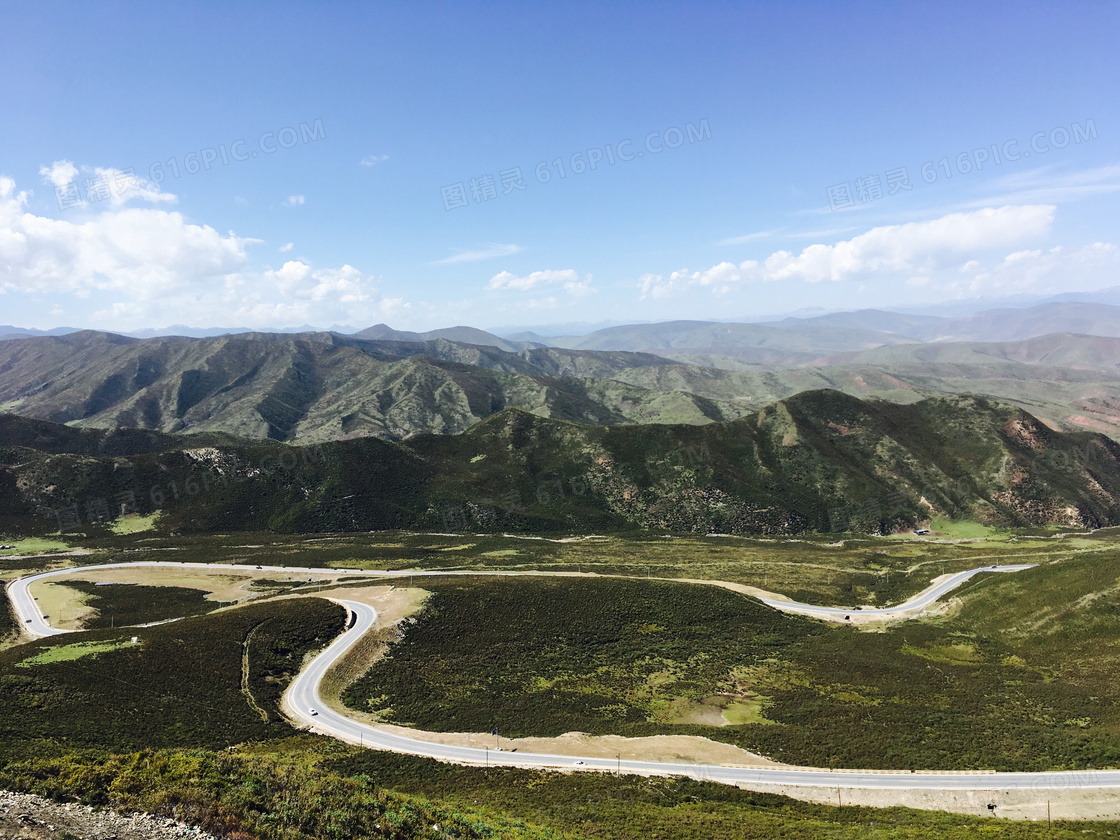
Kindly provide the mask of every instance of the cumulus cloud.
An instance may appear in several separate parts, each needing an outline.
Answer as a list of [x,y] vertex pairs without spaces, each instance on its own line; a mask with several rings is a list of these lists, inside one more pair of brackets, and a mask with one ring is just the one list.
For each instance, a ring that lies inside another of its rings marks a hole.
[[514,244],[504,244],[494,243],[480,249],[460,252],[452,256],[437,260],[433,264],[450,264],[483,260],[520,253],[522,250],[521,246]]
[[259,240],[217,233],[212,227],[190,224],[178,213],[154,209],[127,208],[75,222],[41,217],[25,212],[27,193],[16,192],[13,180],[4,178],[0,180],[0,289],[21,292],[64,292],[87,294],[94,289],[121,289],[139,297],[157,295],[205,279],[225,276],[242,268],[247,260],[246,248]]
[[219,233],[209,226],[189,223],[178,213],[155,208],[115,207],[106,201],[101,212],[72,220],[41,217],[27,212],[28,193],[18,191],[13,180],[0,177],[0,293],[21,296],[26,303],[53,296],[56,302],[67,302],[66,312],[75,313],[71,304],[97,292],[102,307],[80,319],[107,329],[131,329],[167,323],[236,324],[267,328],[305,323],[374,322],[407,315],[411,305],[401,298],[380,296],[375,278],[350,265],[319,268],[291,259],[277,269],[255,269],[249,265],[248,248],[261,240]]
[[282,253],[286,253],[292,250],[294,246],[294,244],[290,242],[282,246],[278,250]]
[[274,285],[289,295],[313,301],[330,300],[347,304],[368,302],[376,296],[371,279],[354,267],[348,264],[336,269],[315,269],[300,261],[288,261],[278,270],[265,271],[262,278],[266,284]]
[[964,291],[972,295],[1001,295],[1025,293],[1046,294],[1114,285],[1120,273],[1120,249],[1111,243],[1097,242],[1074,250],[1058,247],[1045,250],[1023,250],[1010,253],[989,270],[979,272],[966,283],[953,284],[953,291]]
[[40,173],[43,177],[45,182],[49,183],[56,187],[63,187],[71,183],[77,176],[79,172],[78,168],[69,160],[59,160],[54,162],[50,167],[44,166],[40,168]]
[[298,194],[296,195],[291,195],[283,202],[283,206],[292,207],[300,206],[305,204],[305,196]]
[[785,249],[774,252],[763,260],[748,260],[741,263],[723,262],[704,270],[675,272],[667,279],[660,275],[644,275],[639,282],[643,297],[663,297],[687,285],[707,287],[721,293],[749,282],[800,281],[809,283],[832,282],[875,276],[901,275],[922,276],[953,265],[977,253],[1035,239],[1049,233],[1055,213],[1054,205],[1020,205],[949,214],[934,220],[878,227],[834,245],[812,244],[796,254]]
[[576,270],[568,269],[566,270],[546,270],[533,272],[524,276],[518,276],[506,271],[493,276],[487,286],[487,290],[502,290],[525,291],[551,286],[560,285],[569,295],[582,296],[590,293],[592,276],[588,275],[581,281]]

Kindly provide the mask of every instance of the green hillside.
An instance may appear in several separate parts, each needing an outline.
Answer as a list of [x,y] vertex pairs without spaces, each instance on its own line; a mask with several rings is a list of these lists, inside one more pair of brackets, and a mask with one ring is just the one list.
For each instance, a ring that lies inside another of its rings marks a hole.
[[166,432],[215,432],[304,443],[369,436],[398,439],[421,432],[454,434],[506,407],[517,407],[544,416],[595,424],[649,422],[703,423],[742,416],[744,408],[676,391],[651,393],[639,386],[603,378],[620,369],[660,361],[627,353],[595,357],[547,349],[514,353],[442,340],[428,343],[362,341],[326,333],[301,335],[251,334],[204,339],[163,338],[139,340],[86,331],[65,336],[23,339],[0,344],[0,408],[27,416],[90,428],[139,428]]
[[[1056,334],[1020,342],[904,344],[830,355],[838,347],[852,347],[853,330],[829,345],[828,332],[847,328],[826,326],[766,330],[809,350],[767,366],[706,350],[698,356],[674,347],[658,350],[668,356],[634,352],[533,347],[516,352],[447,340],[367,340],[328,333],[248,334],[201,339],[167,337],[140,340],[92,332],[0,342],[0,410],[88,429],[141,429],[171,434],[224,434],[305,444],[370,436],[399,441],[420,433],[456,434],[505,408],[519,408],[540,416],[592,425],[706,423],[734,419],[806,390],[831,389],[908,404],[934,394],[978,394],[1016,404],[1057,429],[1098,431],[1120,439],[1120,339]],[[770,339],[762,337],[756,349],[769,355]]]
[[182,531],[264,530],[306,532],[423,528],[438,530],[585,531],[643,529],[683,533],[781,534],[852,530],[888,533],[937,518],[1019,526],[1096,526],[1120,522],[1120,445],[1101,435],[1057,433],[1019,409],[978,398],[944,396],[908,405],[859,400],[833,390],[801,393],[741,419],[702,426],[674,425],[586,426],[507,409],[458,435],[419,435],[400,443],[364,438],[309,447],[264,446],[248,442],[111,458],[79,454],[50,454],[24,447],[0,447],[0,509],[22,528],[44,529],[65,509],[90,516],[90,500],[105,500],[102,517],[115,516],[122,505],[143,514],[159,511],[161,526]]

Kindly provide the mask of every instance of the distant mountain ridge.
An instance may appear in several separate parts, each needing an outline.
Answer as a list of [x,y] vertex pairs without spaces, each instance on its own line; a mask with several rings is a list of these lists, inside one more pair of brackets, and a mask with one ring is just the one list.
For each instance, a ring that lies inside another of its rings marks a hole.
[[535,342],[507,340],[488,332],[471,327],[461,326],[439,329],[421,333],[395,330],[384,324],[379,324],[352,334],[353,338],[372,340],[419,343],[443,339],[449,341],[482,346],[492,346],[508,352],[514,352],[546,345]]
[[646,422],[707,422],[741,416],[747,408],[681,392],[658,393],[608,377],[619,371],[664,362],[659,357],[637,354],[587,354],[552,348],[527,349],[517,353],[447,341],[373,341],[327,333],[297,335],[252,333],[201,339],[174,337],[139,339],[87,331],[55,337],[34,337],[0,344],[0,409],[27,416],[90,428],[132,427],[165,432],[222,432],[243,437],[308,442],[370,435],[397,439],[423,432],[456,433],[510,405],[548,416],[595,424]]
[[583,335],[540,339],[546,344],[577,349],[649,352],[675,357],[724,356],[762,364],[773,364],[791,367],[814,364],[823,356],[909,342],[1019,341],[1060,332],[1120,338],[1120,306],[1076,301],[1042,303],[1028,308],[995,309],[960,319],[870,309],[754,324],[748,323],[704,321],[674,321],[607,328]]
[[169,434],[208,432],[303,443],[368,436],[399,440],[421,433],[456,434],[506,407],[519,407],[539,415],[597,425],[712,422],[737,418],[797,392],[825,388],[906,403],[936,394],[976,393],[1019,405],[1057,429],[1099,431],[1120,439],[1120,339],[1065,334],[1004,343],[902,343],[817,357],[802,366],[763,365],[740,357],[696,356],[536,347],[515,352],[439,339],[427,341],[368,340],[331,333],[251,333],[200,339],[177,337],[139,339],[89,331],[0,343],[0,410],[87,428],[140,427]]

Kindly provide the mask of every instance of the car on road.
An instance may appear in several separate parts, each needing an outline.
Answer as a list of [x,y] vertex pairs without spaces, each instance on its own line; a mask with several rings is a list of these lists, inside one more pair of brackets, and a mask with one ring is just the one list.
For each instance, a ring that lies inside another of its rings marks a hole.
[[308,710],[309,714],[313,716],[317,716],[318,714],[317,710],[314,708],[309,708]]
[[585,766],[586,762],[582,761],[584,760],[580,760],[575,762],[575,766]]

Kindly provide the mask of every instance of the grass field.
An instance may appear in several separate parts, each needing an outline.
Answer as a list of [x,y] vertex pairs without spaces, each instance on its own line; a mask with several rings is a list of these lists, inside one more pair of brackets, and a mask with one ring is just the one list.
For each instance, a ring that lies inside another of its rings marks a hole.
[[404,839],[441,837],[522,840],[635,840],[654,837],[660,840],[923,840],[933,837],[949,840],[1029,840],[1041,836],[1063,840],[1110,837],[1120,833],[1120,823],[1056,822],[1044,836],[1039,824],[891,808],[829,807],[692,780],[457,767],[425,759],[359,750],[318,737],[302,736],[216,751],[167,749],[112,753],[96,750],[69,752],[50,742],[39,743],[26,756],[0,758],[0,787],[29,790],[62,799],[74,796],[84,801],[176,817],[229,837],[268,840],[348,840],[355,837]]
[[[338,606],[315,598],[249,606],[236,610],[143,629],[97,630],[37,641],[0,651],[0,743],[14,744],[39,738],[52,739],[75,748],[138,749],[156,746],[220,747],[286,733],[289,727],[280,717],[277,705],[284,686],[302,664],[304,652],[324,645],[342,629],[343,612]],[[106,646],[100,653],[73,658],[66,654],[80,644]],[[248,697],[241,692],[243,668],[248,662]],[[140,639],[137,645],[125,644],[133,634]]]
[[112,640],[79,642],[72,644],[56,645],[16,663],[17,667],[26,668],[58,662],[71,661],[127,647],[131,642],[125,639]]
[[[589,572],[636,577],[697,578],[728,581],[763,588],[811,603],[845,605],[897,603],[925,588],[938,575],[995,563],[1041,563],[1106,552],[1120,543],[1120,528],[1058,538],[1052,531],[1037,529],[964,541],[881,537],[768,539],[732,537],[650,537],[532,538],[497,535],[447,535],[397,532],[296,537],[259,533],[204,536],[173,536],[148,532],[74,539],[74,545],[91,553],[69,559],[78,564],[156,560],[371,569],[526,570]],[[10,578],[22,561],[0,557],[0,574]]]
[[[448,729],[521,733],[590,732],[703,734],[786,760],[821,766],[1080,768],[1120,765],[1120,692],[1111,676],[1120,650],[1120,536],[1115,531],[1060,538],[1041,530],[956,543],[887,539],[773,541],[734,538],[550,540],[401,533],[306,539],[259,534],[174,538],[150,532],[75,540],[89,554],[52,560],[0,558],[7,576],[44,568],[44,562],[85,564],[144,559],[206,560],[259,565],[555,570],[727,579],[817,601],[900,600],[943,572],[996,562],[1042,562],[1031,572],[977,578],[958,591],[961,603],[945,615],[865,633],[778,614],[725,590],[661,581],[571,578],[423,579],[435,596],[399,646],[350,692],[351,703],[393,711],[390,720]],[[1034,825],[895,809],[832,808],[690,781],[463,768],[402,756],[361,752],[324,739],[295,737],[276,712],[278,696],[306,651],[326,643],[342,624],[339,610],[323,601],[260,604],[136,631],[99,630],[0,649],[0,785],[140,807],[263,838],[424,837],[493,837],[696,838],[1035,837]],[[143,587],[87,585],[86,595],[151,615],[202,602],[199,590],[145,592]],[[1120,832],[1112,823],[1056,823],[1051,837],[1102,837]],[[282,574],[263,572],[253,591],[286,591]],[[252,706],[241,688],[241,668],[248,641]]]
[[72,547],[69,543],[60,539],[37,537],[15,538],[17,539],[0,537],[0,544],[12,546],[13,547],[0,550],[0,557],[7,557],[20,554],[31,554],[51,552],[66,551]]
[[[1041,569],[969,582],[960,615],[901,624],[868,633],[776,613],[732,593],[654,581],[488,580],[424,582],[436,594],[399,643],[343,696],[350,706],[394,722],[443,731],[487,731],[496,726],[509,737],[558,735],[566,731],[627,735],[706,734],[781,761],[805,765],[905,769],[1041,770],[1111,766],[1120,763],[1120,689],[1111,677],[1120,637],[1120,613],[1112,593],[1120,590],[1120,550]],[[998,608],[1007,613],[1006,623],[988,618]]]
[[124,535],[151,531],[155,529],[156,514],[145,515],[135,514],[129,514],[113,520],[110,527],[114,534]]
[[136,625],[174,618],[180,618],[211,611],[225,604],[206,599],[206,593],[197,589],[175,586],[150,586],[126,583],[107,584],[76,580],[63,580],[51,585],[71,589],[81,593],[83,604],[96,611],[96,615],[83,621],[84,628],[91,629]]

